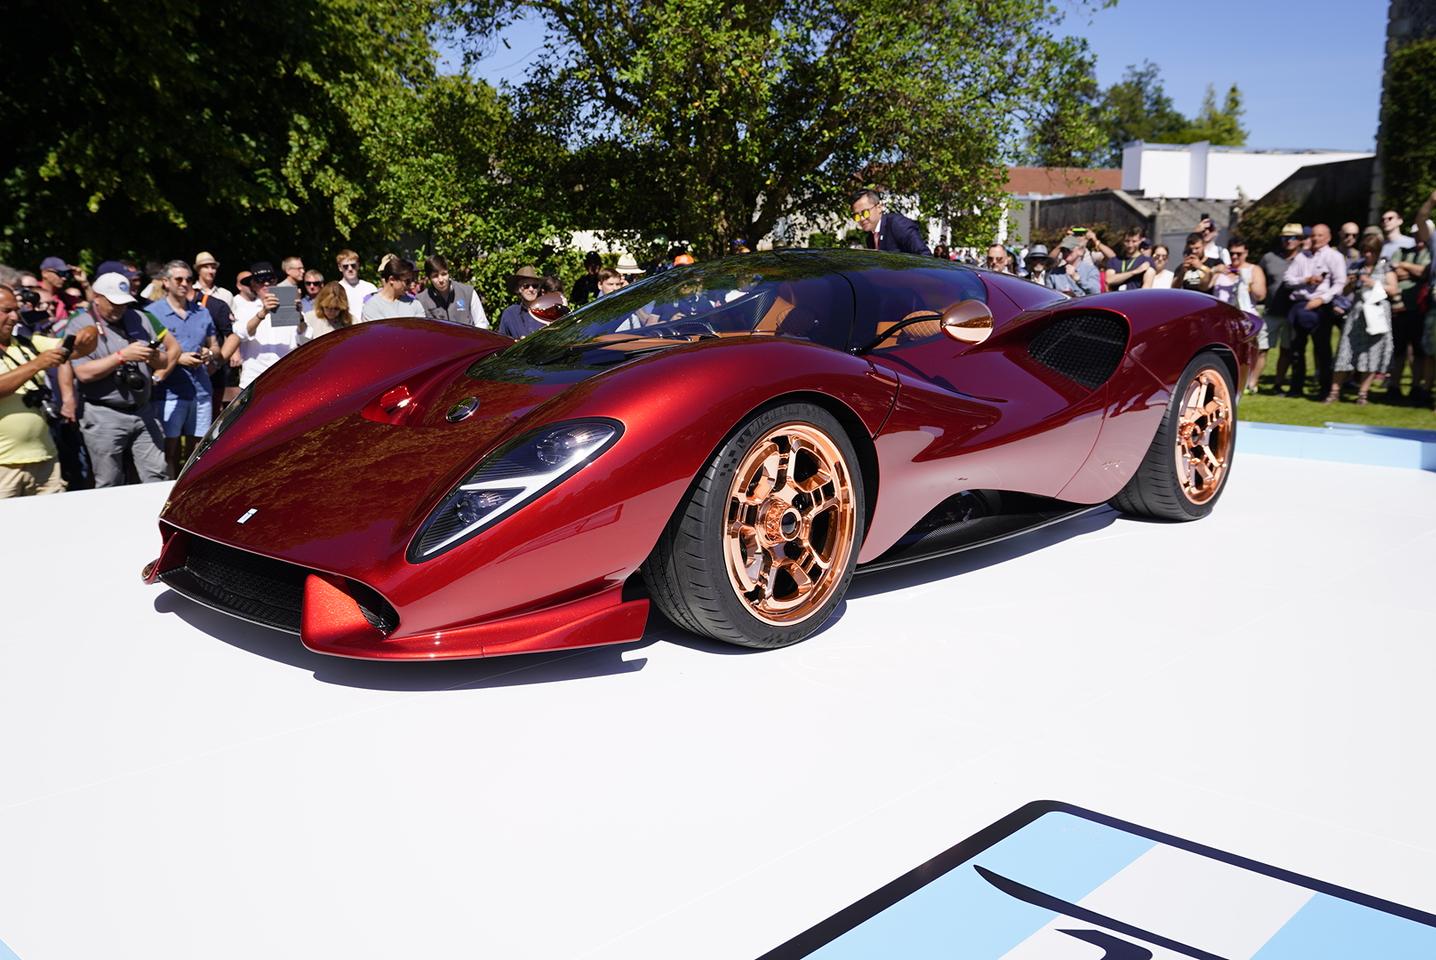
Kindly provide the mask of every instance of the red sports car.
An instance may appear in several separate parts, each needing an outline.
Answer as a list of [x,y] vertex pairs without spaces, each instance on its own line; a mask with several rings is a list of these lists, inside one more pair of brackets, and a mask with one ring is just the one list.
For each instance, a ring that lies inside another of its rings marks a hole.
[[314,340],[268,371],[231,405],[196,450],[159,517],[163,548],[144,573],[202,604],[292,633],[315,652],[376,659],[464,658],[632,641],[642,636],[651,602],[679,627],[754,648],[788,645],[812,635],[836,609],[854,575],[990,542],[1106,502],[1129,514],[1176,520],[1201,518],[1218,500],[1232,465],[1236,403],[1261,321],[1203,294],[1152,290],[1068,300],[1028,281],[924,258],[862,251],[791,251],[735,257],[663,273],[597,300],[519,342],[470,328],[409,319],[366,324]]

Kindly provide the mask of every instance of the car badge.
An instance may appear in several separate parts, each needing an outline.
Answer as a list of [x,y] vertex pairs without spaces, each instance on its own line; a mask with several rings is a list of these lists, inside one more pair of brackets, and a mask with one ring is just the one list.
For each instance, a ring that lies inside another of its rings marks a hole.
[[446,419],[451,422],[459,422],[473,415],[480,405],[479,398],[471,396],[463,399],[450,407],[446,414]]
[[241,515],[235,523],[242,525],[252,518],[257,512],[257,508],[251,508]]

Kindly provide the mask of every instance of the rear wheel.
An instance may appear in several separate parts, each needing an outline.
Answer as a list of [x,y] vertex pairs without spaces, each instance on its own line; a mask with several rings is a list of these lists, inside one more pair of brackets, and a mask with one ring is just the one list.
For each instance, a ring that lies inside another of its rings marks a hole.
[[1160,426],[1136,474],[1110,503],[1122,512],[1139,516],[1179,521],[1202,518],[1211,511],[1222,492],[1230,472],[1235,446],[1236,419],[1231,374],[1223,360],[1212,352],[1203,352],[1192,360],[1182,374]]
[[851,579],[863,532],[864,496],[854,448],[840,424],[821,407],[795,402],[756,414],[723,444],[670,521],[642,571],[654,602],[672,622],[690,631],[744,646],[768,648],[798,643],[820,628],[841,600]]

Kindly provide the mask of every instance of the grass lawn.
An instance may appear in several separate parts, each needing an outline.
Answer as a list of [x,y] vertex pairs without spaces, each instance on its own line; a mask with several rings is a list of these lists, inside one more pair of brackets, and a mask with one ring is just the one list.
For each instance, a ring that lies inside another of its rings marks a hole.
[[[1260,393],[1243,397],[1238,406],[1238,418],[1242,420],[1321,427],[1328,422],[1413,429],[1436,430],[1436,413],[1428,407],[1391,404],[1385,401],[1386,387],[1379,382],[1372,387],[1369,405],[1357,406],[1354,386],[1348,388],[1340,402],[1329,404],[1321,403],[1314,384],[1315,364],[1308,345],[1307,367],[1308,373],[1307,394],[1301,398],[1274,394],[1275,371],[1277,351],[1271,351],[1260,384]],[[1402,394],[1410,394],[1410,371],[1403,376]]]

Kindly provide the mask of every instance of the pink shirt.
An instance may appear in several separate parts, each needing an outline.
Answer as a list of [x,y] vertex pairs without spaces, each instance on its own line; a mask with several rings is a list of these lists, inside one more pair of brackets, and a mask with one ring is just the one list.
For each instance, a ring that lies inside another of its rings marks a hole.
[[[1319,249],[1301,252],[1292,261],[1284,274],[1284,282],[1292,288],[1292,299],[1298,303],[1320,298],[1324,303],[1329,303],[1333,297],[1344,289],[1347,271],[1344,257],[1329,244]],[[1324,275],[1322,281],[1314,287],[1306,287],[1305,279],[1318,274]]]

